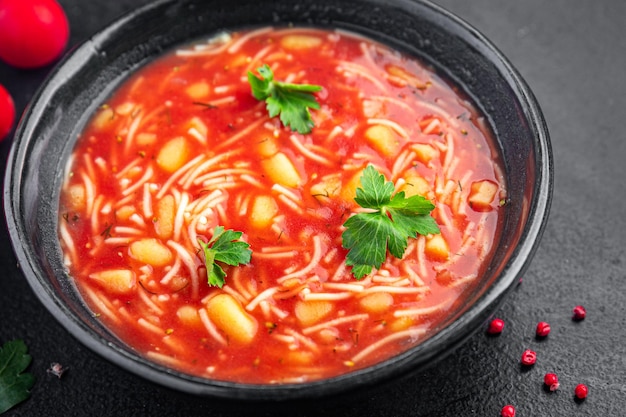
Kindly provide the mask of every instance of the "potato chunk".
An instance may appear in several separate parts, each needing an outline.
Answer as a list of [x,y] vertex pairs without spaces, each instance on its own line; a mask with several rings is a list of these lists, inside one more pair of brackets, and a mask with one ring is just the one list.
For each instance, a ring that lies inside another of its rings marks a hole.
[[115,212],[116,218],[118,221],[124,221],[128,220],[131,216],[137,212],[136,208],[134,206],[130,205],[124,205],[116,210]]
[[484,181],[472,182],[471,188],[468,200],[471,208],[477,211],[488,211],[492,209],[491,205],[498,190],[498,185],[488,180],[482,180]]
[[197,310],[195,307],[188,305],[184,305],[177,310],[176,314],[181,323],[185,326],[189,327],[193,327],[201,325],[201,320]]
[[96,114],[92,122],[92,124],[96,130],[102,130],[106,128],[115,120],[116,116],[115,111],[111,107],[104,105],[106,106],[102,106]]
[[126,269],[113,269],[91,273],[88,278],[95,280],[103,287],[112,293],[121,295],[130,293],[135,289],[136,281],[135,275],[133,271]]
[[404,191],[407,198],[417,195],[423,196],[427,198],[433,197],[430,195],[432,191],[431,187],[427,180],[422,177],[418,175],[410,175],[404,180],[407,182],[400,187],[399,191]]
[[272,222],[278,211],[278,207],[273,197],[266,195],[261,195],[254,198],[249,218],[250,224],[254,227],[260,229],[268,227]]
[[424,89],[429,85],[415,75],[409,72],[402,68],[392,64],[386,66],[386,70],[389,76],[389,81],[393,84],[400,87],[407,85],[414,87],[418,89]]
[[356,171],[348,180],[344,182],[343,186],[340,191],[340,198],[344,201],[352,205],[356,205],[356,202],[354,200],[356,196],[356,189],[361,187],[361,178],[363,175],[363,171]]
[[162,239],[169,239],[173,234],[176,210],[174,197],[171,195],[167,195],[159,200],[156,205],[155,230],[158,236]]
[[190,85],[185,89],[185,93],[193,100],[199,100],[205,98],[209,95],[210,91],[210,87],[208,83],[204,81],[200,81]]
[[311,195],[320,201],[327,201],[327,199],[331,199],[337,197],[342,188],[341,179],[340,175],[336,175],[328,175],[320,179],[320,181],[316,183],[311,186],[310,191]]
[[405,330],[409,328],[414,324],[414,320],[410,317],[406,316],[402,316],[394,320],[388,324],[392,332],[397,332]]
[[223,332],[228,336],[229,342],[233,342],[241,344],[248,344],[252,342],[258,330],[258,325],[255,319],[247,313],[235,298],[228,294],[220,294],[208,300],[206,306],[206,310],[211,321]]
[[75,210],[80,211],[84,210],[86,205],[86,194],[85,187],[81,184],[74,184],[69,187],[68,194],[69,198],[68,203],[71,208]]
[[155,133],[145,132],[141,132],[136,135],[135,140],[138,146],[146,146],[153,145],[157,140],[157,136]]
[[131,114],[136,108],[135,104],[131,102],[125,102],[116,106],[115,111],[115,113],[123,116],[127,116]]
[[256,146],[258,153],[263,157],[270,157],[278,153],[279,149],[275,139],[272,137],[265,137],[259,141]]
[[173,256],[169,248],[161,243],[157,239],[151,238],[145,238],[131,243],[129,250],[131,256],[141,262],[147,264],[154,266],[165,266],[172,262]]
[[362,309],[367,312],[372,313],[380,313],[388,310],[391,305],[393,305],[394,300],[392,295],[388,293],[384,292],[378,293],[373,293],[361,298],[359,302]]
[[328,301],[319,300],[313,301],[304,301],[300,300],[296,302],[295,309],[295,313],[296,317],[302,326],[310,326],[320,321],[328,315],[330,314],[333,309],[333,304]]
[[281,44],[284,48],[293,50],[308,49],[315,48],[320,46],[322,42],[321,38],[315,36],[300,34],[295,34],[293,35],[287,35],[281,39]]
[[298,187],[301,183],[301,177],[291,160],[283,152],[278,152],[272,156],[261,161],[261,164],[265,172],[271,180],[278,184],[289,187]]
[[315,359],[315,355],[312,352],[299,350],[289,351],[285,357],[283,362],[293,365],[311,365]]
[[190,145],[185,137],[179,136],[167,142],[158,153],[156,161],[158,166],[166,172],[172,173],[184,165],[188,161],[191,151]]
[[428,144],[416,143],[411,146],[411,148],[416,154],[416,159],[425,164],[428,164],[430,161],[438,156],[438,151],[432,146]]
[[426,238],[425,248],[425,252],[426,256],[432,259],[440,261],[444,261],[448,259],[449,255],[449,248],[447,242],[441,234],[433,235]]
[[395,132],[390,127],[383,125],[372,125],[365,132],[365,137],[372,147],[384,156],[390,156],[396,154],[400,145],[399,141]]

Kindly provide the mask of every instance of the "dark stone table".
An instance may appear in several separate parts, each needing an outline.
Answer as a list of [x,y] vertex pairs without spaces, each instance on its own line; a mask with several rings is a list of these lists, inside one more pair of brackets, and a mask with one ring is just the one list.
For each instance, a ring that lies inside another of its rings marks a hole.
[[[619,0],[591,1],[543,0],[438,0],[441,5],[459,15],[487,36],[513,63],[532,88],[543,109],[551,133],[556,169],[554,198],[549,223],[536,256],[523,281],[497,312],[506,322],[505,331],[497,338],[478,333],[458,350],[426,371],[396,382],[334,400],[269,406],[232,403],[191,396],[156,386],[101,359],[70,336],[41,305],[20,273],[5,228],[0,228],[0,342],[19,337],[25,341],[34,360],[29,370],[38,378],[29,399],[6,414],[10,416],[279,416],[499,416],[502,405],[515,404],[518,416],[626,416],[626,217],[623,206],[626,193],[626,38],[624,31],[626,2]],[[146,0],[101,1],[61,0],[71,23],[71,45],[77,44],[122,13],[143,4]],[[22,72],[0,63],[0,83],[8,87],[20,113],[51,68]],[[539,359],[535,367],[523,372],[518,362],[525,348],[536,349]],[[551,371],[560,375],[561,388],[552,394],[544,389],[542,381],[544,373]],[[552,324],[552,333],[542,341],[534,337],[536,322],[544,320]],[[589,385],[589,397],[580,403],[574,400],[573,389],[578,382]],[[58,362],[70,369],[60,379],[46,372],[51,362]],[[589,314],[583,322],[571,320],[572,308],[582,303]],[[0,153],[3,167],[11,140],[0,143]]]

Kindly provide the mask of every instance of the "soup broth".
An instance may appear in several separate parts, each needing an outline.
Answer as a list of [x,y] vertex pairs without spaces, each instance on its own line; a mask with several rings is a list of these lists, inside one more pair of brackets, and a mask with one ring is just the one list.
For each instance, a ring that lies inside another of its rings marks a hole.
[[[60,200],[59,236],[69,274],[89,307],[113,333],[143,356],[186,373],[216,379],[250,383],[297,383],[335,376],[377,363],[422,341],[475,290],[497,239],[499,218],[506,197],[504,180],[491,135],[478,111],[457,90],[422,63],[368,39],[345,32],[306,28],[266,28],[220,35],[206,42],[187,45],[139,69],[100,106],[82,132],[69,162]],[[422,195],[434,203],[433,215],[442,233],[410,239],[402,260],[389,256],[382,266],[358,281],[351,273],[342,244],[343,222],[361,209],[353,200],[364,168],[371,164],[407,196]],[[299,134],[268,115],[264,103],[253,98],[246,76],[264,64],[270,65],[277,80],[323,86],[315,96],[321,107],[310,112],[315,126],[309,134]],[[252,252],[250,264],[235,266],[222,265],[227,275],[223,288],[208,286],[204,255],[197,239],[209,241],[216,226],[241,231]]]

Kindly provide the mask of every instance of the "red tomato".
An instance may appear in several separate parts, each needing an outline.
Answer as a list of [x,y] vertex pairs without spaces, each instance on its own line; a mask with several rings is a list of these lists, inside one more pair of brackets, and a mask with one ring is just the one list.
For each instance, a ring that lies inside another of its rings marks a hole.
[[20,68],[34,68],[43,66],[50,63],[60,56],[68,42],[69,34],[69,24],[64,11],[56,0],[0,0],[0,59],[13,66]]
[[0,84],[0,140],[4,139],[11,129],[12,127],[15,116],[15,110],[14,103],[10,95],[6,89]]

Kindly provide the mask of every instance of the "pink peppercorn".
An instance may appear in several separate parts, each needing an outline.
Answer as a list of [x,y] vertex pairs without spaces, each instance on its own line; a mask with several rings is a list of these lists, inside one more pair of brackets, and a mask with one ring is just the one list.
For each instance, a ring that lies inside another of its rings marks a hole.
[[505,324],[503,320],[498,318],[494,318],[489,324],[487,331],[487,333],[491,335],[495,335],[499,334],[503,331],[504,327]]
[[523,352],[521,359],[521,363],[526,366],[530,366],[536,363],[536,352],[533,351],[529,349],[528,349]]
[[572,319],[576,321],[579,321],[585,319],[586,315],[586,309],[581,305],[579,305],[575,307],[574,306]]
[[575,395],[577,399],[582,400],[586,398],[588,394],[588,388],[586,385],[582,384],[578,384],[575,388]]
[[559,387],[559,383],[557,375],[553,373],[546,373],[544,377],[544,384],[548,387],[550,391],[556,391]]
[[550,324],[546,322],[542,321],[537,324],[536,331],[536,335],[539,337],[545,337],[550,333],[551,329]]
[[516,411],[514,406],[510,405],[507,405],[503,407],[501,411],[501,417],[515,417]]

